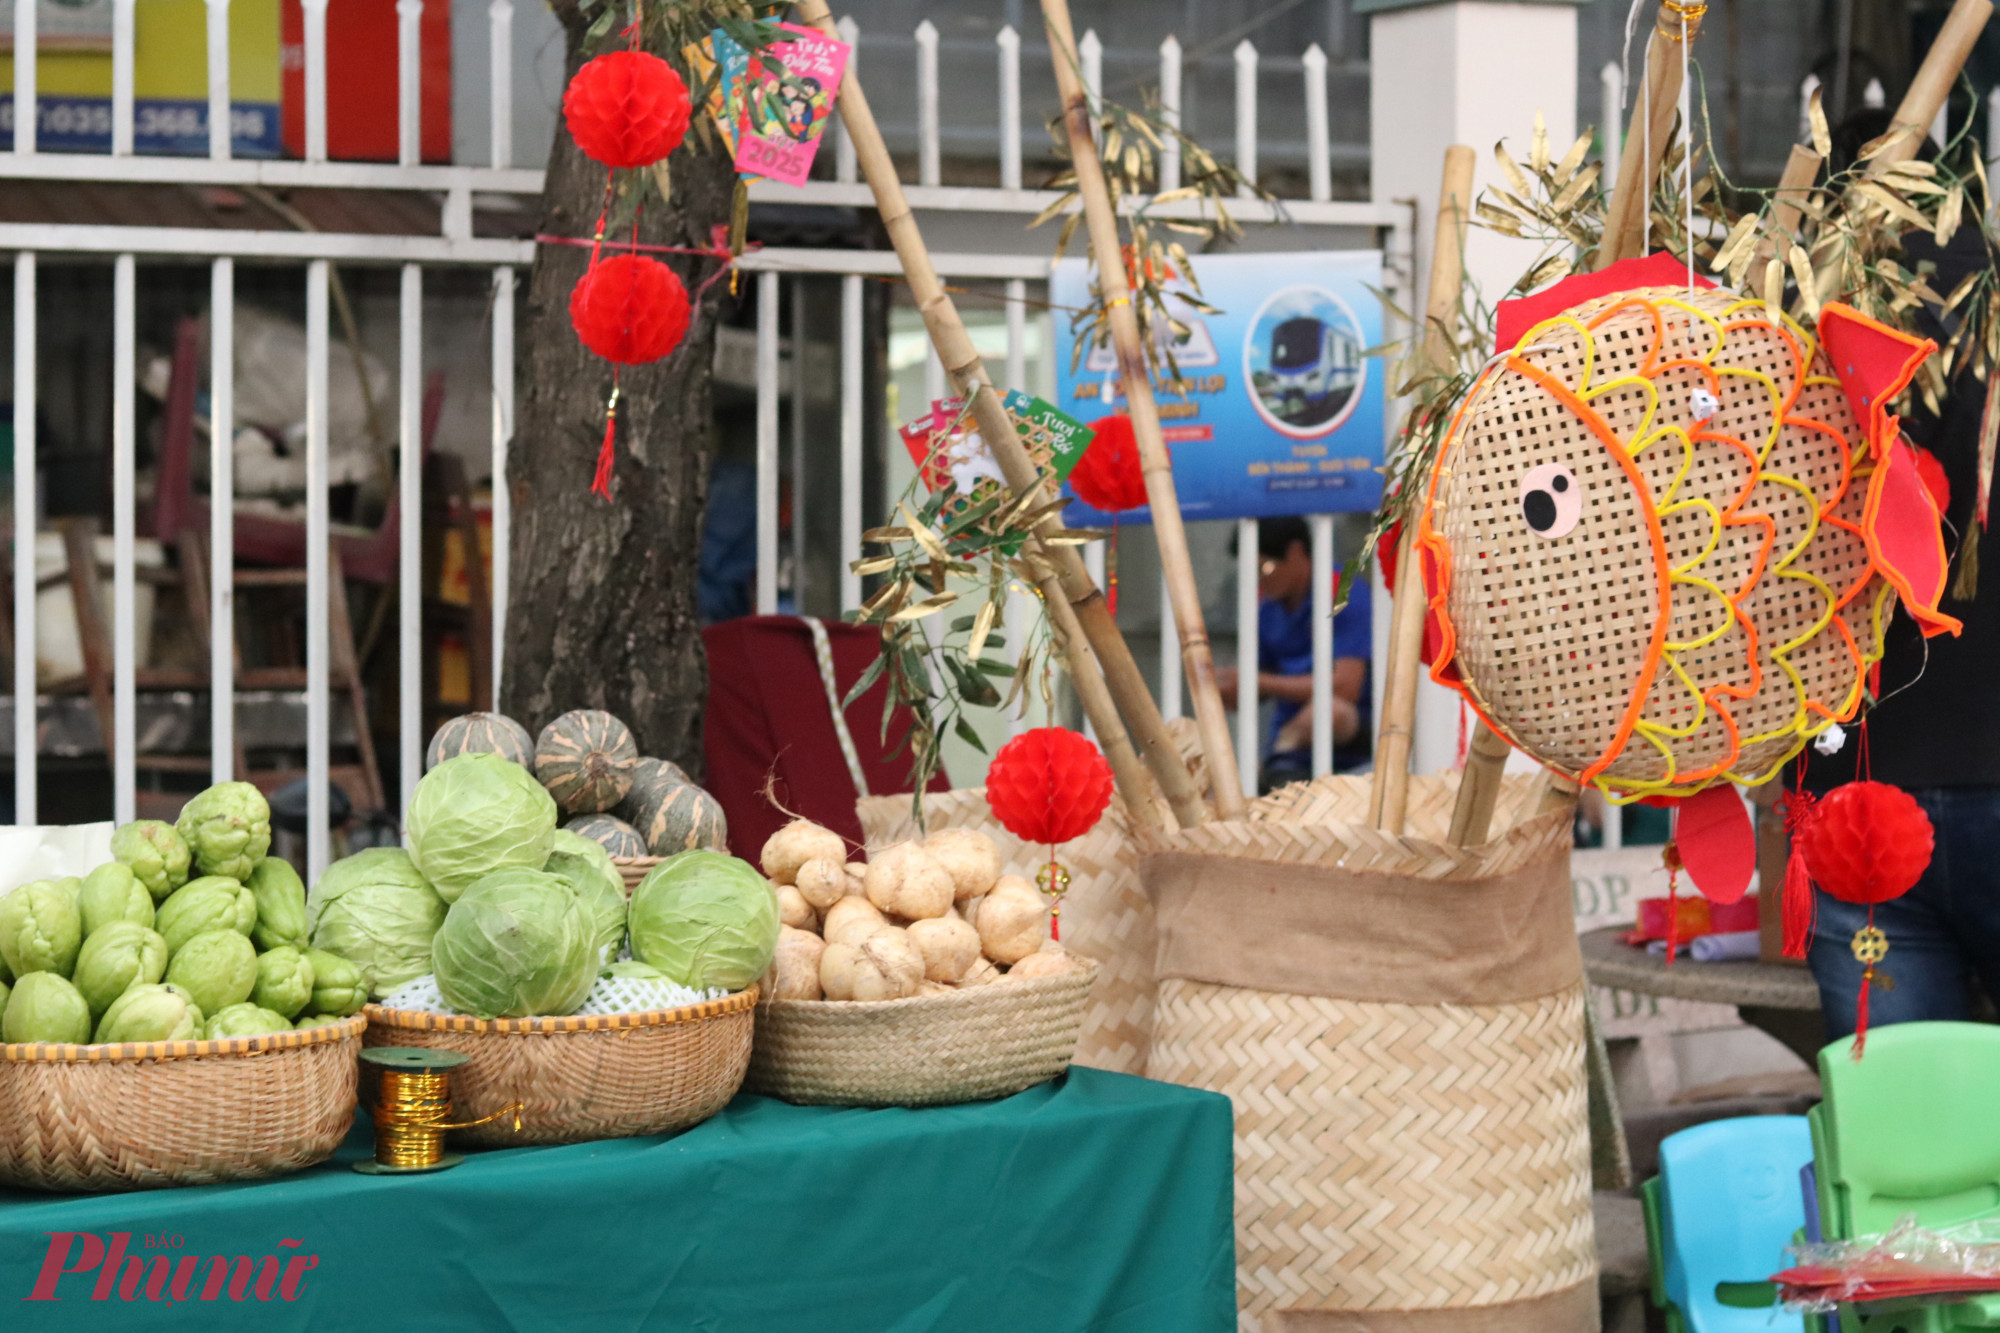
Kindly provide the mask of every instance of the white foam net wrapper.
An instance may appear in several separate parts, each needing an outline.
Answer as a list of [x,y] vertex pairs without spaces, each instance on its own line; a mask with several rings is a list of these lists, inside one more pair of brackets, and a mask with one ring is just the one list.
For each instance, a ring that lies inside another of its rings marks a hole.
[[[717,987],[697,989],[658,979],[599,977],[574,1015],[603,1015],[672,1009],[724,997],[731,992]],[[426,974],[394,990],[379,1002],[388,1008],[452,1015],[459,1013],[442,998],[434,975]]]

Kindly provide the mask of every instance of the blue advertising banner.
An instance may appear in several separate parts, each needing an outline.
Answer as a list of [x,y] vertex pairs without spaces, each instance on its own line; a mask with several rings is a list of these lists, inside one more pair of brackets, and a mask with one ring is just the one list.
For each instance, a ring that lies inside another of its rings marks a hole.
[[[1205,315],[1183,305],[1176,314],[1189,330],[1173,347],[1178,377],[1162,361],[1154,384],[1183,516],[1195,520],[1372,510],[1380,503],[1384,454],[1384,367],[1360,353],[1382,342],[1380,252],[1334,251],[1197,257],[1194,262],[1203,298],[1222,313]],[[1056,263],[1050,283],[1055,313],[1059,408],[1087,422],[1124,409],[1123,394],[1110,348],[1077,350],[1065,311],[1088,303],[1087,264],[1073,258]],[[1073,500],[1064,521],[1081,527],[1105,524],[1111,517]],[[1121,513],[1122,521],[1150,521],[1148,509]]]

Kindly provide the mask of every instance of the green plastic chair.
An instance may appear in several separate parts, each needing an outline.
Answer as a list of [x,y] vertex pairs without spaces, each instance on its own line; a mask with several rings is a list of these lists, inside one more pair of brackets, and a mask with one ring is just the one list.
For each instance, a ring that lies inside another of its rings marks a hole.
[[[1879,1028],[1869,1034],[1864,1059],[1852,1059],[1852,1037],[1826,1046],[1818,1056],[1825,1100],[1810,1115],[1823,1233],[1832,1240],[1884,1233],[1907,1214],[1926,1226],[1939,1227],[2000,1215],[2000,1027],[1971,1023],[1919,1022]],[[2000,1294],[1941,1305],[1892,1302],[1841,1309],[1841,1333],[1950,1333],[1954,1330],[2000,1328]]]

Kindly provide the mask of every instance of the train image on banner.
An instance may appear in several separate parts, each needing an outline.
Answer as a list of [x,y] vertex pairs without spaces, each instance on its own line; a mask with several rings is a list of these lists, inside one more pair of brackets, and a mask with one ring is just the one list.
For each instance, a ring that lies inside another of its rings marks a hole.
[[1281,422],[1294,427],[1313,427],[1329,421],[1339,414],[1358,385],[1361,373],[1361,346],[1348,329],[1315,315],[1298,315],[1270,326],[1267,368],[1254,376],[1254,388],[1265,409]]

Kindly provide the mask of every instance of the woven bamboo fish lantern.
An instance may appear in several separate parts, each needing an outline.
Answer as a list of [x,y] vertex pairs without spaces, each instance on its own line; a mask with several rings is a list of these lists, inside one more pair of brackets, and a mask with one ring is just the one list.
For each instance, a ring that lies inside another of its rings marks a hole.
[[1572,280],[1501,310],[1497,356],[1462,404],[1433,468],[1417,536],[1429,606],[1426,646],[1433,677],[1457,690],[1500,735],[1547,766],[1618,800],[1686,798],[1721,782],[1763,783],[1828,725],[1855,717],[1898,600],[1928,636],[1960,628],[1937,608],[1946,575],[1938,512],[1889,406],[1934,347],[1830,303],[1813,333],[1729,291],[1686,286],[1682,265],[1657,255]]

